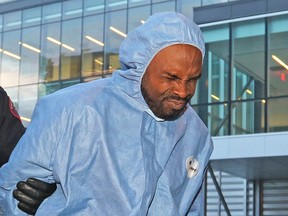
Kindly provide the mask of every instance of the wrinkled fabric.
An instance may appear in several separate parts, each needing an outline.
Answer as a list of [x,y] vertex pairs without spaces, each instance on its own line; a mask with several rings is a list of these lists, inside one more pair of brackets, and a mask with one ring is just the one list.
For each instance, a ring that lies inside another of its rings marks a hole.
[[[0,206],[4,211],[6,215],[24,215],[17,207],[17,203],[12,196],[12,192],[17,182],[32,177],[49,182],[57,182],[57,191],[41,204],[36,215],[119,215],[127,216],[152,215],[158,216],[201,215],[203,208],[203,193],[202,184],[207,164],[212,151],[212,142],[208,130],[191,107],[189,106],[184,114],[175,121],[165,121],[156,117],[148,107],[143,98],[140,89],[140,85],[143,74],[154,56],[162,49],[173,44],[190,44],[199,48],[204,56],[204,42],[198,27],[193,23],[180,14],[171,12],[157,14],[149,18],[145,24],[128,34],[120,49],[120,58],[122,69],[114,72],[112,77],[73,86],[44,97],[37,104],[32,117],[32,121],[22,138],[11,155],[10,161],[0,169]],[[186,161],[191,155],[200,163],[195,177],[187,178]]]

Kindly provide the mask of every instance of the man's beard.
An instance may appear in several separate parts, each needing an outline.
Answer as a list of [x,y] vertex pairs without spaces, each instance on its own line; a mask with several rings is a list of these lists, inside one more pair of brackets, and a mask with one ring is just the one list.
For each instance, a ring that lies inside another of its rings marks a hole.
[[141,84],[141,89],[143,97],[145,100],[148,106],[154,114],[156,116],[159,118],[169,121],[170,121],[174,120],[178,118],[184,113],[187,108],[187,105],[183,106],[183,108],[179,109],[174,109],[166,107],[165,106],[165,101],[170,100],[168,99],[178,100],[186,103],[185,104],[189,103],[190,97],[184,98],[186,99],[179,98],[179,96],[175,95],[164,95],[163,93],[163,97],[159,98],[156,100],[151,97],[148,90],[142,85]]

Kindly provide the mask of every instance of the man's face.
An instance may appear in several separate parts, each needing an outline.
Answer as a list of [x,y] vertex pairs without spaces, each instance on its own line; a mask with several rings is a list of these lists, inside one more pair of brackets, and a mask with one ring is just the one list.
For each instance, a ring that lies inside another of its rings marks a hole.
[[185,112],[187,103],[188,103],[194,94],[197,81],[200,78],[202,69],[202,54],[199,49],[193,46],[184,44],[176,44],[165,48],[158,53],[155,56],[149,65],[142,79],[141,88],[142,94],[149,107],[156,116],[165,120],[172,120],[177,118]]

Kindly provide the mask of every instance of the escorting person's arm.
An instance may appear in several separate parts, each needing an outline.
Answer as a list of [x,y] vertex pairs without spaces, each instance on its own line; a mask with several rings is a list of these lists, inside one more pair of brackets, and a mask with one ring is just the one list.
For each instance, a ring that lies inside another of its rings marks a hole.
[[[25,132],[25,128],[22,124],[20,117],[13,104],[11,100],[5,91],[1,86],[0,89],[0,167],[7,162],[13,150],[24,133]],[[13,194],[15,198],[19,201],[18,206],[21,210],[28,214],[35,214],[39,206],[43,201],[47,197],[52,195],[56,188],[56,184],[51,184],[35,179],[31,178],[26,181],[20,181],[17,185],[17,189],[14,190]]]
[[13,191],[13,197],[19,201],[18,206],[18,208],[28,214],[33,215],[35,214],[37,210],[40,205],[44,200],[45,199],[53,194],[56,189],[56,185],[57,184],[53,183],[50,184],[33,178],[30,178],[25,181],[21,181],[17,183],[17,189]]
[[19,140],[24,133],[25,132],[25,128],[22,124],[20,117],[15,108],[12,102],[7,94],[1,86],[0,89],[0,167],[5,163],[7,162],[11,153]]

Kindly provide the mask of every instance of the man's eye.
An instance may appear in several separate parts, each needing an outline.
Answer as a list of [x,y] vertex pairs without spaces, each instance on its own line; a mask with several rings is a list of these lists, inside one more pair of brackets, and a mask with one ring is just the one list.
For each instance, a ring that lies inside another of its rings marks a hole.
[[197,78],[192,78],[187,81],[191,82],[196,81],[199,79]]
[[165,79],[171,81],[175,80],[175,78],[173,77],[165,77]]

